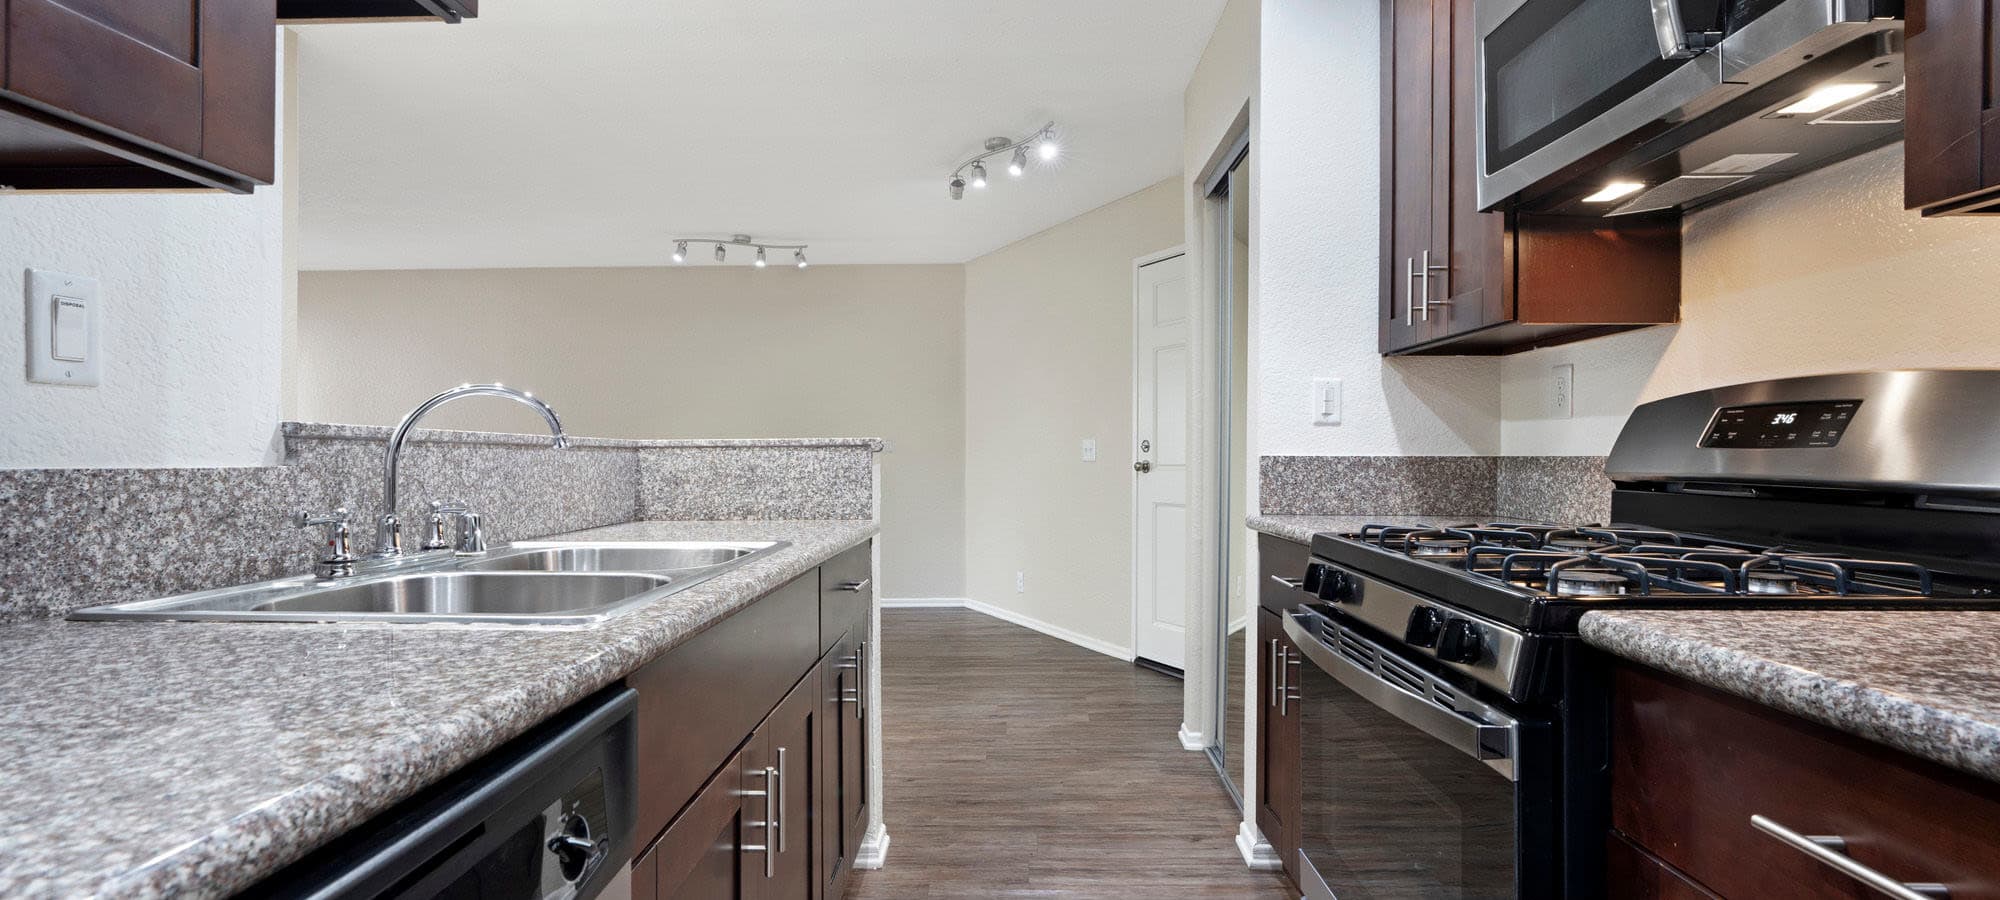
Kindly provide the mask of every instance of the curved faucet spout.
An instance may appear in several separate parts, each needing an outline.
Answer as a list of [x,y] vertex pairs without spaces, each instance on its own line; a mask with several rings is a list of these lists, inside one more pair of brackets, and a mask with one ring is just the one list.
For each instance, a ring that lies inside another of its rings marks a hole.
[[486,384],[465,384],[442,392],[423,402],[402,419],[388,440],[384,459],[383,510],[377,521],[374,555],[378,557],[398,556],[402,553],[398,512],[398,474],[400,455],[407,437],[421,419],[436,408],[456,399],[473,396],[490,396],[510,399],[531,407],[541,414],[551,431],[553,449],[568,449],[570,444],[557,415],[553,409],[530,393],[496,383]]

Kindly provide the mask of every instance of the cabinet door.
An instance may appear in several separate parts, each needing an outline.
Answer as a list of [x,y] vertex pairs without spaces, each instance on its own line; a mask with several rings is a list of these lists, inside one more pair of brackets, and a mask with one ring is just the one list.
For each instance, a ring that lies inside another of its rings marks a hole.
[[868,754],[868,678],[871,647],[866,630],[858,629],[844,641],[836,671],[841,676],[838,693],[840,710],[837,720],[839,765],[838,814],[841,822],[840,855],[850,865],[857,855],[868,824],[869,810],[867,794]]
[[852,630],[837,637],[819,665],[819,737],[816,783],[816,839],[818,847],[818,874],[821,898],[840,898],[851,876],[852,848],[859,842],[850,840],[851,820],[843,803],[852,789],[845,774],[852,765],[856,675],[858,663],[858,638]]
[[1930,213],[1991,212],[2000,190],[2000,111],[1993,104],[2000,99],[2000,68],[1995,58],[2000,49],[1991,38],[1996,12],[1992,0],[1917,0],[1907,5],[1906,35],[1905,206]]
[[267,183],[274,174],[276,52],[275,12],[270,0],[186,0],[176,3],[135,3],[113,0],[9,0],[5,22],[6,94],[60,117]]
[[[763,797],[751,796],[746,798],[761,813],[752,821],[767,823],[760,837],[770,861],[768,868],[759,868],[757,874],[764,876],[755,894],[763,900],[811,900],[817,881],[815,861],[813,815],[815,800],[814,768],[819,688],[816,669],[799,682],[752,737],[745,757],[753,757],[743,768],[745,783],[762,783]],[[751,861],[754,867],[763,865],[762,856]]]
[[747,747],[714,776],[635,867],[634,882],[651,872],[654,880],[651,890],[635,883],[634,898],[652,897],[661,900],[747,900],[760,896],[755,891],[763,876],[761,855],[744,849],[761,841],[761,829],[752,825],[763,813],[761,798],[742,796]]
[[1428,341],[1433,335],[1433,321],[1425,321],[1418,312],[1424,284],[1422,267],[1428,253],[1434,263],[1443,266],[1446,244],[1436,239],[1433,220],[1433,185],[1436,179],[1434,90],[1436,23],[1431,0],[1383,0],[1383,46],[1382,271],[1380,348],[1386,353]]
[[1437,0],[1438,31],[1443,35],[1448,74],[1439,85],[1434,102],[1447,111],[1445,129],[1438,138],[1441,154],[1449,161],[1433,214],[1447,217],[1448,269],[1434,272],[1429,295],[1445,302],[1432,305],[1435,337],[1462,334],[1512,320],[1512,282],[1505,253],[1507,234],[1505,213],[1479,213],[1476,193],[1478,112],[1476,100],[1477,31],[1474,24],[1474,0]]
[[1261,654],[1258,668],[1259,698],[1257,818],[1258,826],[1278,854],[1285,873],[1297,879],[1298,820],[1300,813],[1300,772],[1297,691],[1297,667],[1302,660],[1295,647],[1284,634],[1279,616],[1261,608],[1258,613]]

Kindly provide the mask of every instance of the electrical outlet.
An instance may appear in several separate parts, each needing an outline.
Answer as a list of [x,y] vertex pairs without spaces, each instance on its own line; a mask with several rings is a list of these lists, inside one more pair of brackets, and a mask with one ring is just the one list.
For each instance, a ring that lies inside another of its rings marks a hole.
[[1552,367],[1550,403],[1550,415],[1555,418],[1572,418],[1574,413],[1574,364],[1563,364]]
[[1087,462],[1093,462],[1097,460],[1098,454],[1097,442],[1093,439],[1086,438],[1081,441],[1081,460]]
[[1017,571],[1015,582],[1015,589],[1017,593],[1025,593],[1025,571]]
[[1341,423],[1343,380],[1332,378],[1315,378],[1312,383],[1313,423],[1317,425],[1337,425]]

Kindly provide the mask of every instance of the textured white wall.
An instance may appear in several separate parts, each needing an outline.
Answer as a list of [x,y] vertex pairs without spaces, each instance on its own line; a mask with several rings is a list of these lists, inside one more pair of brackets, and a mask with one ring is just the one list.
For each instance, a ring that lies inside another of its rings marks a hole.
[[[19,195],[0,197],[0,399],[0,468],[248,466],[274,462],[280,391],[282,184],[244,196],[204,194]],[[104,318],[102,385],[81,387],[28,383],[25,374],[25,270],[32,266],[99,278]]]
[[[1980,218],[1926,219],[1901,209],[1902,146],[1898,144],[1689,216],[1684,227],[1682,324],[1506,358],[1504,452],[1510,455],[1594,455],[1606,453],[1635,403],[1722,384],[1817,373],[1904,367],[2000,367],[2000,306],[1991,299],[1992,284],[2000,283],[2000,221]],[[1575,363],[1579,418],[1567,422],[1546,420],[1541,399],[1551,364]]]
[[[569,431],[583,435],[642,438],[864,436],[885,438],[891,449],[881,455],[882,597],[904,598],[964,597],[964,269],[959,266],[816,266],[804,272],[783,265],[764,270],[736,267],[305,272],[300,281],[300,411],[306,420],[391,425],[428,394],[462,381],[499,381],[532,389],[559,410]],[[506,431],[534,430],[533,414],[513,404],[495,401],[448,406],[427,422],[441,426]]]
[[[1310,0],[1266,0],[1262,12],[1260,85],[1253,136],[1255,150],[1253,349],[1257,359],[1253,396],[1257,453],[1335,455],[1478,455],[1499,451],[1499,362],[1480,358],[1382,359],[1377,350],[1379,275],[1379,9],[1375,4]],[[1310,383],[1319,376],[1343,379],[1344,421],[1335,427],[1313,424]]]
[[[966,552],[967,596],[1116,647],[1131,647],[1132,475],[1128,450],[1133,433],[1133,260],[1181,242],[1181,179],[1176,177],[968,263],[965,270]],[[1081,462],[1078,441],[1094,436],[1100,447],[1098,461]],[[1015,572],[1026,572],[1026,593],[1015,593]]]

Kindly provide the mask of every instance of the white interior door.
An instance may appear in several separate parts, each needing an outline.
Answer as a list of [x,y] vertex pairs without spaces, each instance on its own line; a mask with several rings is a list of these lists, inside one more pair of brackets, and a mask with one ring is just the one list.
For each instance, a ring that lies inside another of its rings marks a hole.
[[1184,668],[1184,635],[1187,621],[1188,469],[1187,439],[1191,369],[1191,293],[1185,256],[1177,256],[1144,265],[1137,272],[1135,315],[1136,434],[1133,442],[1135,478],[1135,652],[1139,657],[1179,669]]

